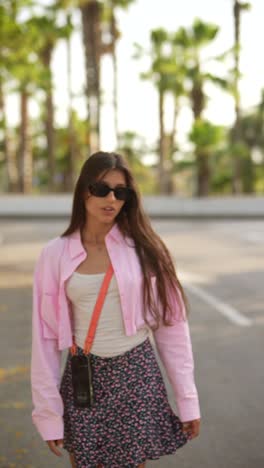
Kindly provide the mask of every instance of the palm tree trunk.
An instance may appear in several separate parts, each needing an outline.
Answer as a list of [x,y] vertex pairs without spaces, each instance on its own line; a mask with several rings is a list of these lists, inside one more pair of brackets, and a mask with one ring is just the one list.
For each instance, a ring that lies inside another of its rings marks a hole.
[[117,148],[119,145],[119,135],[118,114],[118,78],[117,63],[116,48],[114,45],[113,54],[113,68],[114,72],[113,93],[113,97],[114,117],[114,125],[116,140]]
[[18,191],[19,187],[18,182],[18,171],[15,151],[12,150],[11,143],[7,126],[6,109],[5,105],[5,101],[2,81],[0,75],[0,112],[2,124],[3,132],[3,141],[4,157],[6,164],[7,188],[8,192],[14,192]]
[[45,125],[47,144],[48,160],[49,184],[49,190],[54,190],[55,182],[55,151],[54,118],[54,106],[53,102],[52,81],[51,61],[53,49],[53,44],[47,44],[41,55],[42,61],[47,70],[49,74],[49,78],[48,87],[46,91],[46,104],[45,121]]
[[202,153],[198,150],[196,155],[197,167],[197,196],[200,197],[207,196],[209,195],[210,187],[210,171],[208,157],[207,155]]
[[112,49],[113,72],[113,97],[114,119],[114,125],[116,140],[116,144],[118,148],[119,146],[119,139],[118,116],[118,70],[116,50],[116,44],[118,35],[117,32],[116,21],[114,7],[113,2],[111,2],[112,15],[111,16],[111,22],[110,29],[111,27]]
[[[72,78],[71,80],[72,75],[71,71],[72,61],[71,44],[71,40],[68,35],[66,43],[67,49],[67,76],[68,98],[68,120],[69,142],[69,174],[70,172],[69,181],[69,185],[70,185],[69,189],[72,190],[74,185],[75,154],[76,150],[75,148],[74,127],[73,120],[72,99],[73,101],[72,86]],[[69,13],[67,17],[68,24],[71,24],[71,18]]]
[[86,90],[88,102],[89,126],[90,135],[89,148],[91,154],[99,149],[100,141],[100,67],[101,45],[100,11],[101,7],[97,0],[92,0],[88,3],[85,3],[80,7],[82,20],[83,41],[85,52],[86,74]]
[[30,193],[32,190],[32,176],[33,172],[32,163],[32,151],[29,133],[28,101],[29,97],[27,91],[23,89],[20,96],[20,110],[21,114],[20,135],[19,155],[20,179],[20,187],[23,193]]
[[[210,174],[209,161],[207,156],[201,153],[199,148],[196,146],[195,153],[196,160],[197,178],[197,197],[206,196],[209,194],[210,186]],[[202,114],[205,104],[205,98],[203,90],[202,83],[198,81],[193,84],[193,86],[191,95],[192,99],[192,104],[193,112],[195,120],[198,120],[202,118]]]
[[176,129],[177,121],[179,113],[179,108],[177,96],[174,96],[174,110],[173,115],[172,128],[170,142],[170,154],[174,154],[173,153],[175,147],[176,137]]
[[202,83],[199,81],[194,81],[191,93],[192,108],[194,117],[195,120],[199,119],[202,117],[202,113],[204,109],[205,105],[205,98],[202,86]]
[[53,191],[55,184],[55,156],[54,133],[54,113],[53,96],[51,90],[47,92],[46,99],[46,106],[47,114],[45,120],[46,133],[47,141],[48,158],[49,178],[49,189]]
[[251,151],[249,150],[247,157],[243,159],[243,163],[242,167],[243,171],[243,176],[242,180],[243,188],[243,193],[252,194],[254,193],[255,172],[255,168],[252,159],[251,155]]
[[[234,40],[235,44],[234,51],[234,89],[235,111],[235,120],[233,130],[233,144],[239,143],[241,135],[240,136],[241,120],[240,100],[239,85],[239,79],[240,57],[240,32],[241,10],[241,6],[239,0],[234,0],[233,10],[234,20]],[[232,169],[233,174],[232,181],[232,190],[233,194],[242,192],[242,185],[241,162],[238,154],[233,159],[232,164],[233,168]]]
[[[179,113],[179,108],[178,99],[176,95],[174,95],[174,108],[172,125],[172,129],[169,140],[169,149],[168,153],[169,153],[170,166],[172,167],[173,161],[173,157],[176,144],[176,131],[177,121]],[[169,194],[173,193],[174,190],[175,192],[175,187],[173,183],[172,176],[172,172],[170,169],[168,176],[168,192]]]
[[160,137],[159,160],[159,184],[161,193],[166,193],[166,172],[165,168],[166,162],[165,164],[166,158],[166,143],[165,139],[164,122],[164,92],[161,90],[159,90],[159,117]]

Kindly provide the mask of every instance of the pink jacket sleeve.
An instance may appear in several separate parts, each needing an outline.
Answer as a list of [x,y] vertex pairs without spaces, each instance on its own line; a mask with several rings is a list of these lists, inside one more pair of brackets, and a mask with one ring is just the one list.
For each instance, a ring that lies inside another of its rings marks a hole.
[[155,342],[160,356],[165,368],[175,394],[180,421],[185,422],[200,418],[200,410],[197,390],[194,379],[194,364],[190,332],[184,304],[181,299],[183,310],[183,316],[179,315],[180,309],[177,297],[171,296],[171,300],[176,317],[173,321],[173,326],[165,326],[161,325],[154,333]]
[[41,315],[41,307],[43,291],[41,289],[44,258],[44,248],[35,267],[33,287],[33,304],[32,327],[32,343],[31,366],[31,385],[33,405],[32,419],[43,440],[54,440],[62,438],[64,434],[63,423],[63,403],[59,392],[61,351],[58,350],[57,338],[43,338],[43,325]]

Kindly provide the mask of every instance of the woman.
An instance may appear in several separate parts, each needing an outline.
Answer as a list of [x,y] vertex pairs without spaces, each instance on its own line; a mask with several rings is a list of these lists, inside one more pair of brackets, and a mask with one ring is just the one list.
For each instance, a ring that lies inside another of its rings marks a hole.
[[[64,447],[69,453],[72,466],[80,468],[144,467],[147,460],[159,458],[172,453],[199,434],[200,416],[199,402],[193,374],[193,356],[186,311],[186,300],[167,248],[153,230],[143,209],[135,181],[123,158],[115,153],[97,152],[85,161],[76,184],[70,225],[62,235],[50,241],[42,251],[35,268],[34,281],[33,332],[31,375],[34,410],[32,414],[33,422],[53,453],[61,457],[60,447]],[[110,267],[113,271],[90,352],[94,404],[90,407],[76,407],[72,361],[74,354],[81,359],[85,356],[84,343],[92,314],[105,273]],[[175,393],[179,415],[174,414],[168,402],[166,391],[149,337],[151,332]],[[60,379],[60,361],[62,349],[70,348],[62,379]]]

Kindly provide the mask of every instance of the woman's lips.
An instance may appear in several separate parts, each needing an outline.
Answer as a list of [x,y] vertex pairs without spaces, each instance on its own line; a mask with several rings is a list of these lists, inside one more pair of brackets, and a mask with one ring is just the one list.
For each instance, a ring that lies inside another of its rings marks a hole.
[[106,207],[102,208],[102,211],[107,215],[111,215],[115,213],[115,209],[111,207]]

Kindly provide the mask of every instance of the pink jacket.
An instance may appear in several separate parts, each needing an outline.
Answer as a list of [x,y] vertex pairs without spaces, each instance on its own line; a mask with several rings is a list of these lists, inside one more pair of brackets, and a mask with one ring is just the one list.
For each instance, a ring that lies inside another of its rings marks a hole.
[[[60,378],[61,351],[72,346],[72,321],[70,305],[65,292],[65,282],[87,255],[81,242],[79,230],[67,237],[57,237],[45,245],[35,266],[33,292],[32,346],[31,369],[31,380],[33,404],[32,420],[44,440],[50,440],[63,439],[64,432],[63,421],[63,403],[59,392]],[[177,317],[177,313],[173,326],[162,326],[153,334],[160,355],[174,390],[180,418],[182,422],[199,418],[200,412],[197,391],[194,380],[194,367],[192,349],[188,321]],[[105,239],[107,248],[113,267],[119,289],[121,306],[126,335],[130,336],[136,333],[138,329],[144,325],[142,301],[142,283],[143,279],[139,261],[131,239],[124,238],[116,223],[108,233]],[[170,299],[176,312],[180,310],[175,296],[171,295]],[[153,276],[151,280],[155,288],[157,278]]]

